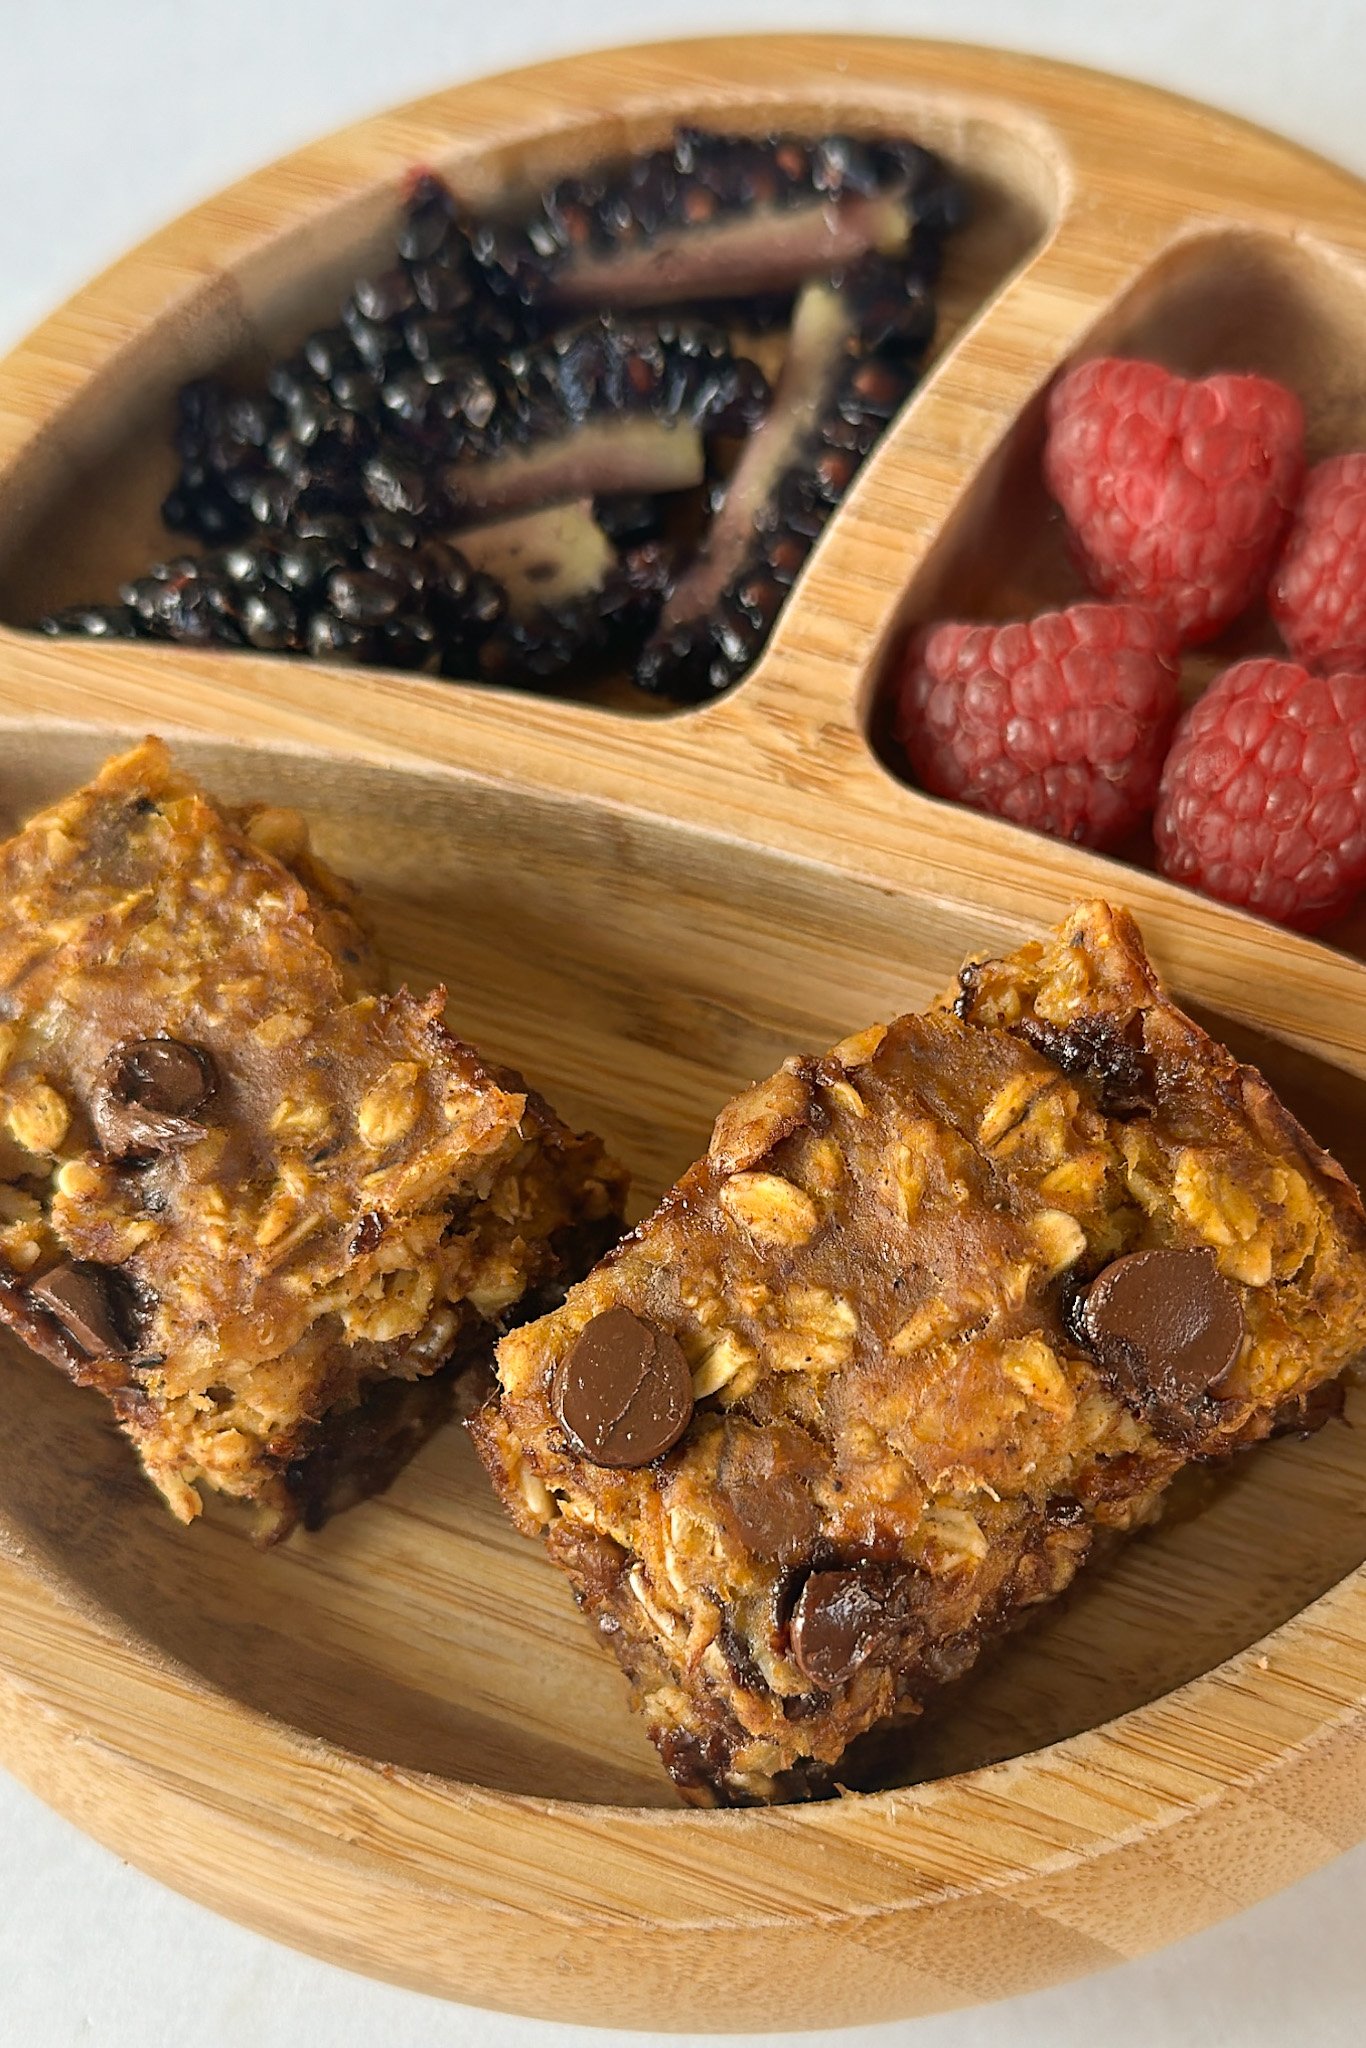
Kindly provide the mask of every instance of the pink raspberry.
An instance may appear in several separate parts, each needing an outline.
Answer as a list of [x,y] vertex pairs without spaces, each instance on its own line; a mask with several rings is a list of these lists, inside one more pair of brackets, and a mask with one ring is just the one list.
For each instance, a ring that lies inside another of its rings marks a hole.
[[1121,839],[1151,808],[1177,708],[1177,669],[1154,615],[1135,606],[1085,603],[1019,623],[1003,625],[940,624],[911,647],[899,685],[895,732],[923,789],[1061,838],[1101,848]]
[[1298,398],[1283,386],[1263,377],[1221,374],[1189,381],[1147,361],[1100,358],[1081,363],[1062,376],[1050,395],[1044,469],[1047,487],[1062,509],[1084,568],[1095,589],[1159,611],[1182,647],[1210,638],[1228,624],[1260,593],[1303,474],[1303,412]]
[[1224,901],[1247,907],[1281,923],[1313,931],[1343,913],[1366,884],[1366,674],[1340,673],[1320,679],[1293,663],[1257,658],[1227,669],[1183,718],[1163,771],[1155,823],[1158,854],[1165,873]]
[[1268,592],[1270,608],[1288,648],[1298,659],[1314,665],[1350,668],[1366,668],[1366,453],[1352,453],[1322,461],[1310,471]]

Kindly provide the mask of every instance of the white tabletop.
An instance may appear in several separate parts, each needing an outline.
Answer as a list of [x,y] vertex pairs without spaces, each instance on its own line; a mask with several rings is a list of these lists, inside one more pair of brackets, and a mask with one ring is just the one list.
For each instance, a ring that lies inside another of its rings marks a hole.
[[[0,345],[7,345],[86,276],[155,225],[245,171],[329,128],[437,86],[593,42],[748,28],[857,27],[997,42],[1112,68],[1208,99],[1286,132],[1365,172],[1366,8],[1344,0],[1149,0],[1111,7],[1092,0],[634,0],[600,0],[583,10],[552,0],[210,0],[0,0]],[[507,2048],[567,2048],[593,2040],[590,2031],[480,2014],[391,1989],[292,1954],[174,1897],[87,1840],[0,1772],[0,2042],[7,2048],[171,2048]],[[1366,1846],[1291,1891],[1194,1940],[1096,1979],[994,2008],[901,2026],[802,2036],[804,2041],[925,2048],[1187,2048],[1342,2048],[1362,2042],[1366,2001]]]

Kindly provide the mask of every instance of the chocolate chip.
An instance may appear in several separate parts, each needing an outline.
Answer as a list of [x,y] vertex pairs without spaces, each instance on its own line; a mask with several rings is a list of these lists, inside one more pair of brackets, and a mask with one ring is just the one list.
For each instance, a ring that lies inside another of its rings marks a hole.
[[1064,1027],[1038,1017],[1024,1019],[1019,1032],[1034,1049],[1070,1076],[1090,1084],[1102,1113],[1121,1122],[1153,1111],[1157,1084],[1155,1064],[1144,1048],[1142,1015],[1137,1012],[1122,1029],[1116,1019],[1102,1012],[1079,1014]]
[[88,1360],[127,1357],[135,1347],[139,1317],[133,1292],[117,1270],[85,1261],[61,1264],[28,1286],[28,1299],[50,1314]]
[[35,1304],[21,1280],[7,1273],[0,1273],[0,1325],[11,1331],[33,1352],[69,1374],[79,1385],[90,1377],[86,1355],[73,1343],[53,1317]]
[[758,1694],[767,1693],[768,1687],[763,1672],[752,1652],[742,1630],[737,1623],[731,1609],[722,1606],[718,1627],[717,1642],[732,1677],[742,1689]]
[[873,1655],[892,1647],[904,1630],[907,1614],[905,1597],[913,1575],[899,1568],[876,1566],[814,1571],[805,1580],[792,1612],[789,1628],[790,1652],[799,1670],[815,1685],[827,1690],[844,1682]]
[[675,1783],[686,1793],[691,1791],[706,1795],[706,1803],[729,1803],[724,1775],[733,1760],[724,1731],[714,1730],[705,1740],[682,1727],[658,1730],[653,1737],[665,1768]]
[[778,1478],[769,1490],[748,1477],[737,1477],[728,1484],[726,1491],[734,1519],[747,1546],[760,1560],[791,1563],[807,1553],[820,1527],[820,1514],[798,1480]]
[[120,1102],[159,1114],[184,1115],[199,1107],[214,1089],[214,1074],[211,1059],[203,1050],[169,1037],[127,1041],[118,1047],[106,1063],[111,1089]]
[[360,1257],[376,1249],[381,1241],[384,1233],[384,1219],[380,1213],[371,1211],[363,1214],[351,1240],[349,1249],[352,1256]]
[[595,1463],[612,1469],[640,1468],[665,1454],[681,1438],[693,1411],[691,1371],[675,1338],[623,1307],[615,1307],[594,1318],[583,1330],[556,1373],[552,1397],[556,1414],[576,1446]]
[[718,1467],[717,1490],[747,1548],[760,1560],[790,1564],[809,1558],[821,1527],[821,1516],[806,1484],[819,1467],[817,1447],[803,1431],[779,1425],[762,1432],[734,1422],[728,1428]]
[[1078,1331],[1102,1372],[1134,1404],[1168,1415],[1190,1413],[1237,1360],[1246,1328],[1238,1290],[1221,1274],[1210,1249],[1160,1248],[1123,1256],[1101,1272],[1081,1299],[1076,1320]]
[[985,966],[990,963],[970,961],[962,966],[957,977],[957,991],[952,1006],[953,1013],[964,1023],[971,1023],[979,986]]
[[203,1134],[203,1123],[194,1115],[215,1091],[217,1076],[211,1056],[204,1049],[167,1037],[123,1041],[110,1052],[102,1066],[92,1098],[91,1116],[104,1149],[117,1158],[153,1155],[194,1142]]

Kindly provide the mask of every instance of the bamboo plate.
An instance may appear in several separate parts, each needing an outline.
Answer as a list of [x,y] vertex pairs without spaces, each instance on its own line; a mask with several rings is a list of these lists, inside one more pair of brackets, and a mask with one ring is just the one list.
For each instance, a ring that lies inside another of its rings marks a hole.
[[[950,261],[939,367],[891,429],[808,568],[759,667],[723,702],[666,717],[251,656],[47,641],[0,628],[0,805],[14,815],[82,776],[121,731],[181,730],[186,757],[221,791],[300,803],[319,823],[323,849],[367,886],[401,971],[449,980],[458,1022],[493,1054],[515,1054],[567,1113],[600,1127],[653,1195],[700,1147],[716,1104],[782,1055],[925,999],[971,947],[1008,944],[1092,890],[1129,900],[1179,992],[1207,1008],[1359,1173],[1366,1161],[1366,968],[1347,950],[1292,937],[1111,862],[930,802],[896,783],[877,756],[877,677],[906,623],[950,604],[990,615],[1055,595],[1066,575],[1034,481],[1043,384],[1077,347],[1139,348],[1193,370],[1218,362],[1288,375],[1308,401],[1312,452],[1366,443],[1366,388],[1353,381],[1366,325],[1366,206],[1357,181],[1269,137],[1167,96],[1041,62],[939,44],[789,37],[678,44],[574,59],[437,96],[305,150],[178,221],[87,288],[0,367],[0,617],[20,622],[151,557],[171,392],[187,375],[294,340],[381,243],[407,166],[434,162],[472,200],[663,137],[677,118],[908,131],[948,151],[979,188],[979,216]],[[92,1402],[12,1350],[0,1356],[0,1746],[6,1762],[77,1822],[151,1873],[261,1930],[356,1968],[461,1999],[565,2019],[694,2029],[813,2026],[898,2016],[1028,1989],[1181,1936],[1291,1881],[1366,1832],[1366,1430],[1267,1447],[1191,1517],[1171,1519],[967,1687],[914,1747],[915,1783],[797,1810],[678,1811],[608,1666],[537,1551],[505,1529],[458,1431],[430,1445],[387,1496],[265,1557],[222,1515],[187,1533],[162,1512]]]

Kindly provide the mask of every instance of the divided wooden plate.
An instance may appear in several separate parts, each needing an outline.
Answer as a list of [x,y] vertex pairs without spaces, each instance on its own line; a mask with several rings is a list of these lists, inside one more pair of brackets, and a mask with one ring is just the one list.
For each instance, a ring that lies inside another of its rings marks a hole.
[[[1313,452],[1366,443],[1366,196],[1358,182],[1288,146],[1188,103],[1060,66],[939,44],[791,37],[698,42],[581,57],[440,95],[305,150],[173,224],[78,295],[0,367],[0,807],[10,819],[72,783],[125,733],[170,731],[216,790],[299,803],[328,853],[367,887],[401,973],[448,980],[459,1025],[609,1136],[650,1198],[699,1149],[716,1105],[783,1054],[925,1000],[970,949],[1013,942],[1089,892],[1128,900],[1177,990],[1252,1056],[1352,1170],[1366,1167],[1366,970],[1350,950],[1289,936],[1133,870],[931,802],[898,784],[876,753],[878,677],[906,624],[950,602],[989,615],[1046,599],[1063,574],[1031,475],[1043,386],[1069,353],[1102,344],[1286,374],[1307,399]],[[910,1750],[916,1783],[773,1812],[681,1812],[556,1574],[504,1525],[458,1431],[432,1444],[386,1497],[263,1556],[226,1515],[184,1532],[158,1506],[92,1400],[13,1350],[0,1357],[0,1755],[57,1807],[151,1873],[261,1930],[353,1967],[461,1999],[578,2021],[700,2029],[848,2024],[1021,1991],[1179,1937],[1287,1883],[1366,1832],[1366,1430],[1259,1452],[1191,1516],[1173,1518],[967,1686]],[[47,603],[96,591],[153,553],[171,393],[188,374],[292,341],[382,242],[406,168],[432,162],[474,201],[663,137],[679,117],[760,130],[779,124],[909,132],[947,151],[980,189],[979,219],[951,259],[939,365],[890,431],[808,568],[761,663],[730,698],[668,716],[250,656],[41,640],[17,629]]]

